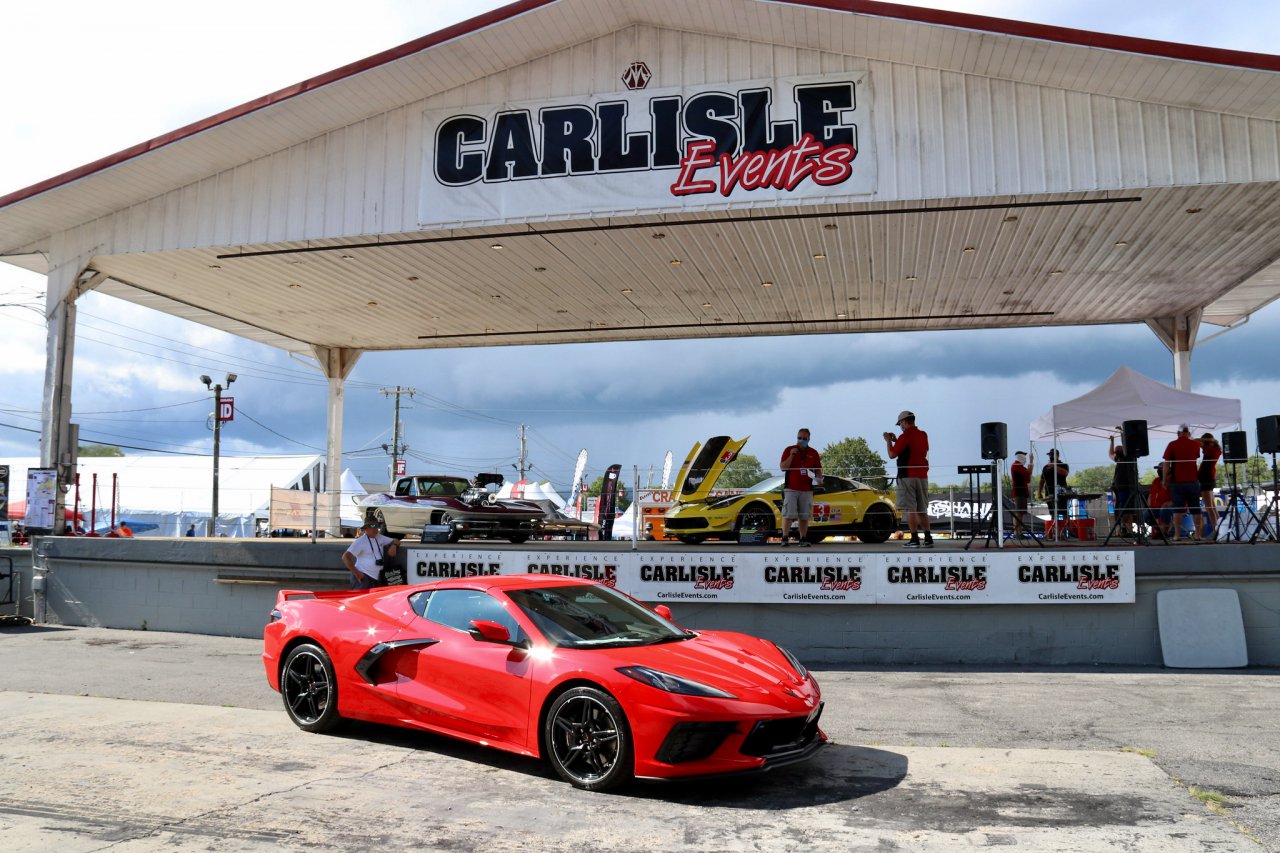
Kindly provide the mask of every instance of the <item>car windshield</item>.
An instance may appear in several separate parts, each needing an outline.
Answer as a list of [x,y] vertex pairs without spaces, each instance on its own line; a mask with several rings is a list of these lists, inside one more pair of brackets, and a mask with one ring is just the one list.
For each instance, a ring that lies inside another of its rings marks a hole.
[[773,476],[759,482],[751,486],[745,490],[745,494],[755,494],[780,491],[783,484],[783,477],[779,476]]
[[506,591],[508,595],[553,645],[568,648],[597,648],[650,645],[687,639],[692,635],[626,596],[606,587],[591,585],[566,585]]

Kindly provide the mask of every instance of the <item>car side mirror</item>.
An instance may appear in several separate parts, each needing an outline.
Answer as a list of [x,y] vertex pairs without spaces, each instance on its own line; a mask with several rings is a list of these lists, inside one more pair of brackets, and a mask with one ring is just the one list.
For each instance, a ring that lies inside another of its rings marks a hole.
[[654,607],[654,612],[661,617],[667,620],[673,620],[672,612],[666,605],[660,604]]
[[513,641],[507,628],[499,623],[489,620],[477,619],[470,622],[471,629],[469,633],[477,641],[508,645],[518,649],[528,648],[529,644],[527,640]]

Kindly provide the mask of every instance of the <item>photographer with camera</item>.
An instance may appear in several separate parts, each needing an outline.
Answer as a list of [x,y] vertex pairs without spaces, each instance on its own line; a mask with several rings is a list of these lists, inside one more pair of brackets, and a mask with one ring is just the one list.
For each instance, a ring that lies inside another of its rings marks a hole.
[[352,589],[368,589],[382,585],[382,572],[385,561],[396,556],[398,543],[395,539],[380,533],[378,524],[370,518],[364,523],[362,535],[356,539],[343,555],[342,559],[344,564],[353,577]]

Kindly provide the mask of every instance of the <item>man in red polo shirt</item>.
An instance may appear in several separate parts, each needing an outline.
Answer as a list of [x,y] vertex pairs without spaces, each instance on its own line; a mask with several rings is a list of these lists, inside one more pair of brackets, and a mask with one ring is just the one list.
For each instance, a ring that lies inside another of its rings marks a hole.
[[1170,494],[1172,501],[1172,540],[1176,542],[1181,539],[1183,517],[1189,511],[1193,517],[1194,527],[1190,538],[1198,540],[1200,521],[1200,487],[1198,473],[1198,462],[1202,449],[1201,443],[1192,439],[1189,425],[1181,424],[1178,431],[1178,437],[1167,445],[1163,457],[1168,463],[1168,478]]
[[[934,548],[928,512],[928,463],[927,454],[929,449],[928,434],[916,427],[914,412],[904,411],[899,414],[897,424],[903,430],[899,437],[888,431],[883,433],[889,457],[898,461],[898,473],[896,495],[898,508],[907,514],[911,540],[903,545],[908,548]],[[919,538],[918,530],[924,531],[923,546]]]
[[792,520],[798,523],[798,544],[802,547],[809,547],[807,536],[809,522],[812,517],[814,485],[822,483],[822,466],[820,454],[809,445],[810,431],[803,427],[797,431],[796,443],[786,448],[782,455],[780,465],[784,475],[782,547],[788,546]]

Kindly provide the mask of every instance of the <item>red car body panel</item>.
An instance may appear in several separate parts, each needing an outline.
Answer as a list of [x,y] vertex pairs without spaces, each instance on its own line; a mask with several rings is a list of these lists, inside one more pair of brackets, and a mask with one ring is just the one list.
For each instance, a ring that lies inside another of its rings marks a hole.
[[[313,641],[327,652],[337,673],[339,714],[343,717],[431,731],[529,756],[541,756],[539,734],[544,711],[560,691],[585,683],[605,690],[623,706],[633,739],[636,777],[670,778],[766,769],[771,757],[742,752],[744,743],[762,721],[809,721],[816,733],[803,758],[827,741],[813,723],[821,709],[821,690],[810,674],[798,672],[774,643],[739,633],[706,631],[679,642],[595,649],[554,647],[504,591],[526,588],[598,584],[550,574],[449,579],[428,584],[348,592],[282,591],[264,635],[263,661],[268,681],[279,692],[281,663],[292,644]],[[532,641],[527,649],[477,639],[470,634],[418,616],[409,602],[412,595],[434,589],[480,589],[499,600]],[[674,726],[685,723],[732,724],[732,732],[708,755],[693,760],[663,761],[658,755]],[[668,693],[618,672],[619,667],[644,666],[726,691],[733,699]],[[383,653],[365,679],[359,672],[360,663],[379,643],[401,644]]]

